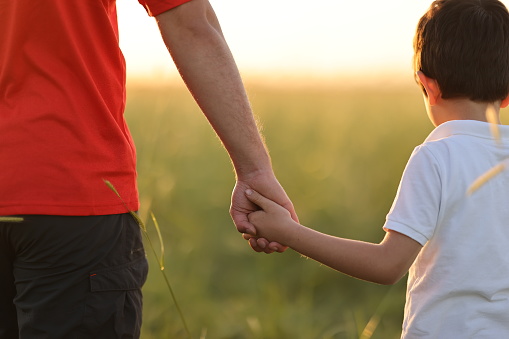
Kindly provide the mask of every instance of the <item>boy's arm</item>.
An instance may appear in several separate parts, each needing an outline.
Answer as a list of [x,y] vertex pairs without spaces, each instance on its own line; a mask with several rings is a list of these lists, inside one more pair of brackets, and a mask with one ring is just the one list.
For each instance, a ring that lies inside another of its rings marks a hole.
[[252,190],[247,190],[246,194],[250,200],[263,209],[249,215],[249,220],[257,229],[259,235],[272,241],[276,241],[291,248],[300,253],[345,274],[361,279],[382,284],[394,284],[406,274],[422,247],[418,242],[402,234],[392,231],[387,232],[385,237],[381,243],[377,244],[341,238],[324,234],[301,225],[291,219],[289,213],[282,207]]
[[[260,135],[238,70],[229,48],[224,38],[215,13],[207,0],[193,0],[161,14],[156,17],[163,39],[185,83],[222,142],[229,154],[236,172],[237,182],[232,197],[230,213],[239,232],[254,234],[255,230],[248,220],[247,214],[257,209],[244,195],[244,191],[248,188],[256,189],[288,209],[295,220],[297,219],[292,203],[275,177],[272,168],[270,158]],[[273,243],[262,249],[256,242],[250,242],[254,250],[269,253],[275,248],[279,251],[284,251],[285,247]],[[269,243],[260,238],[260,243],[265,244]]]

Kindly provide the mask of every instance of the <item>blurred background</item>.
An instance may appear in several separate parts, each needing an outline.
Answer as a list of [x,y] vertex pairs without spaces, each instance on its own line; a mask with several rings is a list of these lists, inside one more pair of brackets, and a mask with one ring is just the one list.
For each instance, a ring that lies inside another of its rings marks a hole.
[[[241,72],[255,113],[261,122],[276,174],[294,203],[303,224],[329,234],[378,243],[384,236],[382,228],[406,162],[413,148],[424,140],[434,126],[427,119],[419,88],[414,84],[411,65],[413,29],[431,1],[394,0],[388,3],[372,0],[359,2],[327,0],[313,2],[298,0],[267,1],[210,0]],[[236,231],[228,213],[231,191],[235,182],[228,156],[183,84],[163,44],[154,19],[149,17],[136,0],[119,0],[118,7],[121,45],[128,66],[128,98],[126,116],[137,146],[140,196],[142,201],[140,213],[147,224],[150,236],[158,252],[157,233],[148,215],[151,210],[159,221],[166,250],[166,271],[193,338],[271,339],[358,338],[399,339],[405,295],[405,279],[393,286],[381,286],[347,277],[289,250],[283,254],[264,255],[253,252]],[[144,289],[145,297],[143,339],[188,338],[152,252],[147,248],[151,271]]]
[[[417,20],[427,8],[431,2],[421,0],[413,1],[397,0],[386,3],[369,0],[361,2],[324,0],[312,4],[304,0],[281,0],[276,2],[267,0],[252,2],[233,0],[211,0],[231,49],[242,72],[247,77],[277,80],[299,77],[325,78],[334,79],[348,77],[357,82],[360,75],[369,79],[384,76],[408,77],[412,50],[412,39]],[[122,48],[128,62],[130,76],[138,78],[173,79],[179,75],[169,60],[153,18],[149,18],[135,0],[121,0],[118,4]]]

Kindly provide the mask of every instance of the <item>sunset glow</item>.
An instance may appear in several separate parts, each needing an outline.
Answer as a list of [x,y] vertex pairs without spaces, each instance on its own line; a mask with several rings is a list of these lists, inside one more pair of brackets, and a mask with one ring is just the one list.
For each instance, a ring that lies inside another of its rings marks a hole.
[[[395,0],[391,2],[368,0],[360,2],[329,0],[319,1],[313,7],[305,0],[253,1],[227,0],[210,0],[221,23],[224,34],[243,74],[312,74],[317,76],[335,74],[361,75],[384,74],[407,74],[411,72],[412,40],[415,27],[419,18],[430,4],[430,0]],[[121,46],[127,59],[129,76],[162,77],[175,76],[176,70],[163,44],[154,19],[149,17],[136,0],[118,0]]]

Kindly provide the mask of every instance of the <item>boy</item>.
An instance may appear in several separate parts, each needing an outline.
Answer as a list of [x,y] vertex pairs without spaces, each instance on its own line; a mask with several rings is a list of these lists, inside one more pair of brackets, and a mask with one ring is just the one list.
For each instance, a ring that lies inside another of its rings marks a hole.
[[402,338],[509,338],[509,174],[505,171],[486,183],[470,196],[466,194],[469,187],[479,176],[509,157],[509,126],[499,126],[500,136],[499,142],[492,137],[486,115],[488,109],[493,106],[498,119],[499,108],[509,104],[509,13],[503,4],[496,0],[436,0],[419,22],[414,42],[414,71],[423,91],[427,112],[436,128],[423,143],[415,149],[404,171],[397,194],[384,226],[385,238],[379,244],[375,244],[329,236],[305,227],[292,220],[287,210],[252,190],[246,190],[246,196],[263,210],[249,214],[249,220],[257,229],[252,242],[261,237],[284,244],[305,255],[348,275],[382,284],[393,284],[409,271],[408,284]]

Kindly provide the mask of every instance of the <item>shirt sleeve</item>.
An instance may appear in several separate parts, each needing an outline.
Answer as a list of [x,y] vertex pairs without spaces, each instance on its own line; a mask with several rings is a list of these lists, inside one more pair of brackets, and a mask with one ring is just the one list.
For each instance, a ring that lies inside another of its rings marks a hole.
[[192,0],[137,0],[142,5],[143,5],[147,12],[151,16],[156,16],[164,12],[180,5],[187,2]]
[[440,167],[437,160],[426,146],[421,145],[415,149],[410,158],[405,169],[393,204],[387,216],[386,222],[384,225],[384,230],[392,230],[403,234],[415,240],[424,246],[428,240],[432,237],[436,227],[440,209],[442,185],[440,175]]

